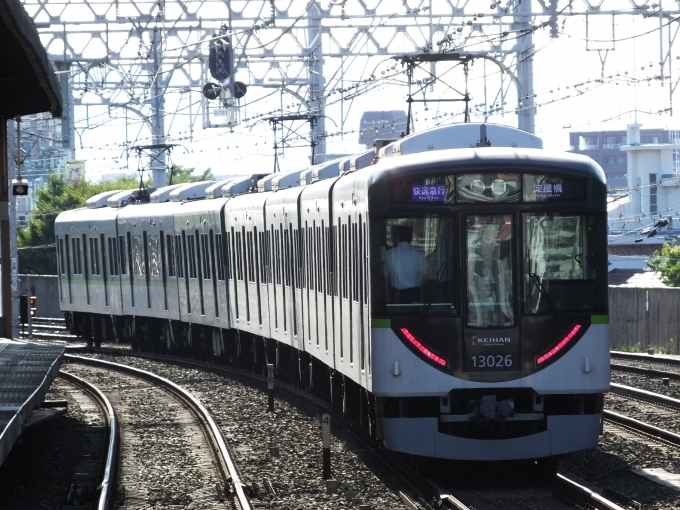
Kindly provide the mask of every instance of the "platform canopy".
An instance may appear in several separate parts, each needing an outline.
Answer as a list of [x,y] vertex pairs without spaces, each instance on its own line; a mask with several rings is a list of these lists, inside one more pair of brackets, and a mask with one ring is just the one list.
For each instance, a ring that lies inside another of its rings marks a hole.
[[47,53],[40,40],[35,24],[24,9],[19,0],[0,0],[0,91],[0,116],[6,118],[50,111],[53,117],[62,117],[62,101],[59,83],[54,71],[47,57]]

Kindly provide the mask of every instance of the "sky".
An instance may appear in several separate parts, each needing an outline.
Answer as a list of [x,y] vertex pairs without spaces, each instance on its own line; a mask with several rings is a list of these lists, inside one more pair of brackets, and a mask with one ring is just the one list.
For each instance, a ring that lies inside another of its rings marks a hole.
[[[660,34],[659,25],[673,24],[655,15],[651,5],[646,11],[647,16],[631,16],[631,3],[613,0],[601,7],[624,9],[616,16],[590,16],[587,27],[585,16],[559,16],[560,36],[551,39],[549,28],[540,28],[533,34],[535,49],[533,59],[535,99],[536,103],[535,134],[544,139],[545,149],[562,151],[570,149],[568,131],[625,130],[627,125],[636,121],[644,128],[680,129],[680,109],[672,116],[671,90],[680,76],[680,62],[672,51],[664,66],[665,79],[660,79],[661,43],[665,53],[672,35],[665,26]],[[250,85],[241,107],[241,124],[235,128],[202,128],[199,112],[200,90],[185,94],[169,94],[165,97],[167,142],[176,144],[168,162],[195,168],[199,173],[210,167],[215,175],[246,174],[255,171],[270,171],[275,167],[272,128],[262,117],[302,111],[298,99],[273,89],[252,86],[245,70],[237,77]],[[342,94],[328,95],[326,110],[327,152],[333,154],[362,152],[357,133],[361,113],[370,110],[406,110],[406,78],[402,67],[392,60],[376,57],[371,59],[357,59],[345,69],[344,86],[359,84],[354,99],[341,101]],[[107,173],[133,172],[148,163],[132,153],[127,157],[125,146],[149,143],[148,133],[138,118],[130,112],[127,118],[104,107],[75,107],[78,124],[76,159],[87,160],[87,178],[94,180]],[[485,120],[482,112],[500,101],[499,96],[504,90],[506,104],[488,116],[487,121],[517,127],[516,92],[506,73],[504,81],[498,66],[486,60],[475,60],[469,70],[468,89],[472,98],[472,122]],[[439,124],[464,122],[461,102],[436,102],[437,98],[456,98],[465,88],[463,69],[448,62],[436,65],[437,82],[413,97],[428,99],[428,103],[414,103],[415,130],[420,131]],[[290,142],[300,147],[279,150],[279,162],[283,170],[309,165],[310,151],[307,140],[295,139]],[[327,80],[337,75],[338,59],[328,58],[323,69]],[[479,51],[485,48],[472,36],[458,50]],[[514,63],[508,58],[503,62],[511,73],[515,71]],[[367,85],[362,80],[372,73],[379,78]],[[303,135],[309,133],[305,126],[297,125]],[[417,73],[415,78],[428,78],[424,72]],[[474,9],[472,0],[465,9]],[[574,4],[577,11],[585,6]],[[348,7],[354,0],[345,0]]]

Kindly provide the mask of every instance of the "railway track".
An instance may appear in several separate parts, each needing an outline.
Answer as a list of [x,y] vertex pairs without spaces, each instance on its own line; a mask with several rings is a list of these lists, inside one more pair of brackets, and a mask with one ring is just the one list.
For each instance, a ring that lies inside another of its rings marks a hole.
[[[66,355],[69,369],[94,380],[110,398],[121,420],[120,428],[121,460],[118,485],[122,488],[116,495],[118,503],[132,506],[146,502],[164,506],[178,504],[191,508],[233,508],[247,510],[251,507],[225,442],[211,415],[199,401],[184,389],[161,377],[132,367],[90,358]],[[177,485],[177,478],[167,476],[174,471],[180,477],[189,477],[191,486],[188,490]]]
[[[94,507],[98,510],[104,510],[110,507],[110,500],[115,489],[117,464],[120,455],[119,446],[119,423],[111,403],[101,390],[89,382],[66,371],[60,371],[59,377],[81,390],[100,410],[107,424],[108,429],[104,459],[101,468],[102,475],[94,481],[92,485],[98,493]],[[67,498],[67,504],[73,504],[78,492],[83,489],[74,482]],[[80,482],[82,486],[82,475]]]
[[[600,508],[615,509],[638,508],[635,502],[607,488],[592,491],[581,484],[562,475],[558,477],[545,488],[530,488],[525,491],[514,491],[501,494],[484,491],[469,492],[450,490],[434,490],[432,483],[428,489],[427,480],[414,480],[412,490],[402,493],[402,499],[409,508],[434,508],[441,505],[448,508],[481,510],[485,508],[493,508],[496,501],[507,499],[508,504],[519,504],[523,501],[541,501],[539,508],[554,509],[581,508]],[[680,447],[680,436],[676,439],[673,433],[647,424],[647,429],[643,422],[606,411],[605,418],[608,430],[616,431],[657,446],[662,445]],[[238,369],[180,358],[160,357],[144,353],[132,353],[126,345],[118,349],[94,350],[114,354],[132,355],[148,359],[157,359],[213,371],[224,372],[262,384],[266,378]],[[302,398],[321,408],[329,408],[327,403],[313,397],[306,392],[292,387],[288,387],[284,390],[297,398]],[[91,348],[73,346],[68,352],[94,352]],[[61,339],[71,342],[73,337],[62,333]],[[490,506],[484,506],[483,500],[491,498]],[[619,391],[618,385],[614,384],[613,391]],[[335,416],[334,420],[342,420],[342,416]],[[284,389],[280,383],[277,388]],[[406,478],[410,475],[402,473]]]
[[[602,508],[612,510],[623,510],[636,507],[633,505],[621,506],[615,501],[561,474],[556,474],[547,487],[534,487],[524,490],[511,489],[500,493],[487,490],[467,491],[443,490],[440,485],[426,477],[417,474],[404,465],[401,458],[377,447],[375,453],[396,470],[397,474],[410,482],[411,490],[399,493],[408,508],[423,509],[448,508],[463,510],[482,510],[486,508],[498,508],[497,503],[501,499],[511,505],[530,501],[540,501],[540,505],[533,507],[549,510],[563,510],[581,508]],[[117,353],[166,362],[170,361],[182,365],[224,373],[264,384],[267,378],[240,369],[193,360],[125,351]],[[328,410],[328,404],[305,391],[282,383],[277,383],[278,390],[283,391],[323,410]],[[351,428],[356,437],[363,435],[339,413],[333,413],[333,420]],[[368,448],[375,448],[375,444],[370,444],[365,437],[361,439]],[[91,351],[93,350],[81,347],[69,349],[71,351]],[[103,348],[94,352],[104,352]],[[485,499],[490,503],[485,507]],[[113,351],[107,349],[108,354]]]

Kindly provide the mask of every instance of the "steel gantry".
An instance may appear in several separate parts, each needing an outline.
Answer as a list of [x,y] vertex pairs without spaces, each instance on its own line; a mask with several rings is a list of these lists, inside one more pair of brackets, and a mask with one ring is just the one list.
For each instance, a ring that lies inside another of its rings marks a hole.
[[[562,23],[569,17],[582,16],[588,22],[598,16],[629,14],[658,17],[660,27],[667,27],[668,39],[660,38],[660,80],[670,82],[670,95],[676,87],[670,76],[670,52],[678,27],[670,23],[680,13],[675,3],[671,9],[624,0],[506,0],[226,0],[25,0],[23,5],[35,22],[45,47],[68,85],[65,91],[66,117],[72,120],[76,131],[95,128],[122,111],[119,106],[141,112],[148,146],[165,146],[169,128],[178,112],[188,116],[187,129],[192,132],[196,118],[203,118],[203,127],[247,125],[278,115],[312,116],[318,120],[310,124],[310,141],[319,162],[326,152],[326,108],[330,101],[348,101],[382,80],[374,71],[384,60],[400,56],[456,54],[494,60],[502,69],[498,91],[500,108],[505,111],[508,97],[516,96],[517,126],[529,132],[536,131],[533,79],[534,34],[538,30],[548,30],[551,37],[559,37]],[[208,46],[221,27],[225,27],[234,49],[234,74],[253,91],[246,102],[249,114],[241,116],[239,100],[214,104],[200,94],[206,80]],[[270,93],[273,86],[293,102],[268,111],[255,101]],[[150,156],[155,186],[164,184],[166,155],[159,149]],[[424,74],[423,84],[436,83],[438,59],[423,59],[415,67]],[[74,149],[76,136],[68,125],[63,127],[64,138]],[[591,32],[592,49],[607,52]],[[107,107],[106,114],[89,115],[90,108]],[[344,131],[345,115],[340,114],[340,131]],[[171,101],[173,106],[169,112],[166,104]]]

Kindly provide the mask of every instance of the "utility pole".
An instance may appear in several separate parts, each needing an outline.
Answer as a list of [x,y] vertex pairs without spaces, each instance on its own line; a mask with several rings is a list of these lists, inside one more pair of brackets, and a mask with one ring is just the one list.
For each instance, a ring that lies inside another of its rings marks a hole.
[[517,58],[517,72],[519,85],[518,92],[518,128],[530,133],[535,133],[535,116],[536,112],[534,96],[533,73],[533,55],[534,51],[531,0],[515,0],[516,6],[514,20],[525,33],[518,37],[516,50]]
[[[162,38],[161,28],[157,22],[154,29],[153,46],[153,70],[151,78],[153,81],[153,97],[151,98],[153,106],[152,137],[152,144],[151,165],[153,186],[159,188],[166,185],[166,162],[165,151],[162,147],[166,145],[164,121],[164,87],[161,87],[162,74],[161,69],[161,60]],[[162,16],[164,12],[160,11],[158,17]]]
[[310,114],[317,117],[310,122],[310,138],[312,146],[312,164],[318,164],[326,161],[326,150],[324,104],[323,94],[324,90],[322,37],[321,22],[321,13],[316,1],[308,11],[308,47],[310,51],[309,56],[309,84]]

